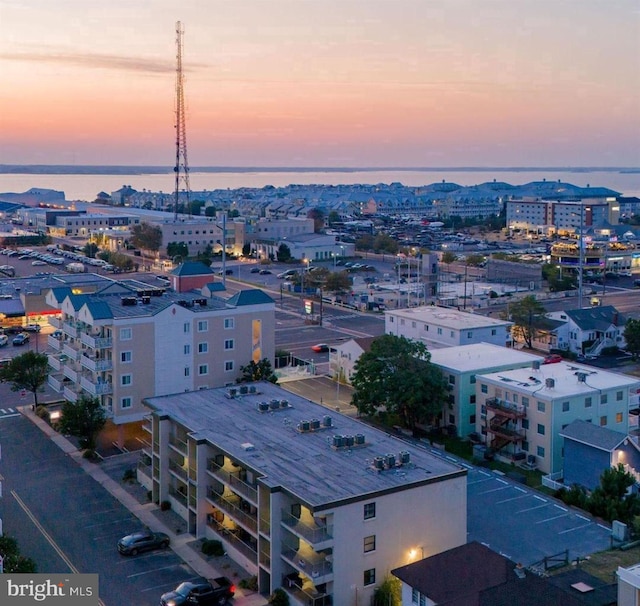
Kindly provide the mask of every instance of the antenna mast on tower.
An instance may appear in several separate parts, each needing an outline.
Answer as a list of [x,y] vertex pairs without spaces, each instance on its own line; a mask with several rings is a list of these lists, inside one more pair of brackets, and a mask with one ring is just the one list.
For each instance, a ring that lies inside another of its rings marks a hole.
[[176,77],[176,99],[175,118],[176,139],[175,178],[174,220],[177,220],[177,214],[179,202],[179,194],[181,182],[183,183],[186,196],[186,205],[190,212],[190,194],[189,171],[187,155],[186,128],[184,94],[184,78],[182,66],[183,42],[184,28],[179,20],[176,24],[176,38],[177,54]]

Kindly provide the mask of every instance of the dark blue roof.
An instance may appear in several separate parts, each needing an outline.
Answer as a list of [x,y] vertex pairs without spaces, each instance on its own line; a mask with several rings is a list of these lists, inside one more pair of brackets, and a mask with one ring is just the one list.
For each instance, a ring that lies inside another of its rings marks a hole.
[[269,303],[274,303],[273,299],[263,291],[258,289],[253,289],[240,291],[228,300],[229,304],[234,306],[253,305]]
[[189,261],[183,263],[171,272],[172,275],[181,276],[179,277],[187,276],[210,275],[214,275],[215,272],[209,267],[203,263],[198,261]]

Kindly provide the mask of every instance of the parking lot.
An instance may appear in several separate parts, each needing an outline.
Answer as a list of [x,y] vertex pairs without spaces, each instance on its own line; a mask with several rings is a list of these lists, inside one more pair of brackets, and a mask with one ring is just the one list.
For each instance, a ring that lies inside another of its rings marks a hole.
[[100,597],[104,604],[134,604],[138,606],[157,606],[160,595],[183,581],[197,576],[172,550],[158,551],[132,557],[121,556],[116,549],[117,539],[141,527],[139,520],[27,419],[21,415],[0,415],[0,443],[2,447],[0,471],[3,477],[3,497],[0,501],[0,516],[3,521],[4,533],[17,538],[22,553],[34,559],[40,571],[99,573]]

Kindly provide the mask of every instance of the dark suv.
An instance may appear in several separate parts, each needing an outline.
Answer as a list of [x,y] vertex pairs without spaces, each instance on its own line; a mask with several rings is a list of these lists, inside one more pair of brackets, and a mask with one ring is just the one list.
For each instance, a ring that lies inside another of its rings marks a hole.
[[133,533],[122,538],[118,541],[117,546],[119,552],[124,555],[132,555],[134,556],[140,552],[157,549],[166,549],[170,543],[170,539],[166,533],[146,531]]
[[235,587],[227,577],[220,577],[209,581],[203,578],[192,581],[183,582],[176,589],[161,596],[160,603],[161,606],[180,606],[184,604],[192,604],[200,606],[217,606],[224,605],[229,603],[229,599],[233,597],[235,593]]

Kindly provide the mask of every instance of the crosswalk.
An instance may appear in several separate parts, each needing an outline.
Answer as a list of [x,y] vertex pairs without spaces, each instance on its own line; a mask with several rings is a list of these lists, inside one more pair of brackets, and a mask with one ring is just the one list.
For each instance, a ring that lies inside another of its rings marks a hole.
[[7,408],[0,408],[0,419],[5,418],[19,416],[20,414],[18,410],[14,408],[9,407]]

